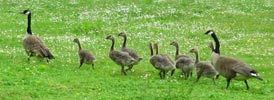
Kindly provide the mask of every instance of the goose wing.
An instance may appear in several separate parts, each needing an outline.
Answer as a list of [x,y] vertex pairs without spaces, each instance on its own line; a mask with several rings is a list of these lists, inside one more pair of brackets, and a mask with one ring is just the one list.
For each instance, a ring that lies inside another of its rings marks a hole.
[[130,55],[129,57],[129,53],[120,51],[114,51],[110,52],[110,55],[109,56],[113,59],[118,60],[116,59],[120,60],[118,59],[123,60],[132,60],[133,59]]
[[79,56],[87,59],[87,61],[91,62],[96,60],[95,56],[93,56],[92,52],[91,52],[88,50],[83,49],[79,51]]
[[179,55],[177,56],[176,56],[175,60],[176,58],[176,60],[182,57],[192,59],[194,62],[195,60],[192,56],[184,55]]
[[40,56],[44,57],[48,57],[51,56],[53,57],[49,50],[46,46],[42,41],[41,39],[35,36],[30,36],[26,37],[23,41],[23,43],[25,50],[31,53],[36,53],[37,55],[37,52]]
[[174,62],[168,55],[164,54],[159,54],[165,59],[162,59],[170,62],[170,63],[174,64]]
[[139,59],[141,57],[139,57],[137,52],[131,49],[127,48],[122,48],[123,53],[124,52],[128,52],[130,56],[134,58],[135,59]]
[[237,64],[236,62],[234,66],[233,64],[232,70],[234,70],[236,72],[245,76],[251,76],[251,73],[249,73],[253,70],[252,69],[242,62],[240,60]]

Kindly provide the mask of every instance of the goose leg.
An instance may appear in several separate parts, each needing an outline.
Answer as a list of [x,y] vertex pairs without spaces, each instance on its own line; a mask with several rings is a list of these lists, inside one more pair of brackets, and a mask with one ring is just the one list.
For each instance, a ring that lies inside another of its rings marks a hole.
[[227,81],[227,86],[226,88],[227,90],[230,84],[231,78],[228,78]]
[[216,81],[215,83],[216,78],[214,76],[213,81],[214,85],[216,85]]
[[28,62],[30,61],[30,57],[27,58]]
[[185,75],[183,68],[181,68],[181,75]]
[[218,79],[219,78],[219,74],[217,74],[215,79]]
[[202,71],[198,71],[200,72],[197,72],[197,77],[196,82],[198,82],[202,74]]
[[28,59],[26,60],[30,61],[31,56],[32,58],[32,53],[28,54]]
[[121,72],[123,75],[127,75],[124,69],[124,66],[121,66]]
[[162,71],[160,71],[159,74],[160,78],[163,79],[162,75]]
[[185,80],[187,80],[188,76],[188,73],[184,71]]
[[173,75],[175,71],[175,70],[174,68],[171,72],[171,76],[173,76]]
[[80,64],[79,68],[81,68],[82,64],[84,63],[84,59],[80,59]]
[[30,61],[30,59],[32,56],[32,54],[29,55],[27,60]]
[[94,63],[92,63],[92,69],[94,69]]
[[131,71],[131,70],[133,67],[133,65],[129,65],[127,70],[126,68],[126,71]]
[[247,90],[249,90],[249,86],[248,85],[247,80],[244,80],[245,84],[246,84]]
[[165,79],[166,73],[166,71],[163,71],[163,79]]

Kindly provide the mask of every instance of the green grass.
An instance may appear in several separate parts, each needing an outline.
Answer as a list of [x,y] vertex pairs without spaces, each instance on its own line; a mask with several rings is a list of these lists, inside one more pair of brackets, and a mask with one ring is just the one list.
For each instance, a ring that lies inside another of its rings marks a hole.
[[[52,1],[26,1],[6,0],[0,3],[0,27],[1,31],[0,46],[0,99],[62,99],[66,100],[89,99],[158,99],[180,100],[185,99],[247,99],[273,99],[274,86],[273,84],[274,78],[272,77],[274,62],[273,63],[274,39],[274,20],[273,18],[274,8],[272,0],[249,1],[241,0],[170,0],[88,0],[84,1],[76,0]],[[175,75],[164,80],[160,80],[158,73],[149,62],[149,55],[148,42],[158,42],[161,53],[169,54],[173,59],[175,48],[168,44],[173,41],[178,41],[181,48],[181,53],[192,55],[188,51],[195,46],[199,46],[201,60],[210,60],[211,53],[208,44],[212,40],[211,37],[202,34],[210,28],[216,31],[221,43],[221,51],[222,55],[239,58],[247,63],[259,72],[264,81],[262,82],[255,79],[249,79],[250,90],[246,90],[244,82],[233,80],[228,90],[225,89],[226,83],[225,78],[221,77],[217,80],[217,85],[214,86],[211,79],[203,78],[197,83],[194,83],[196,75],[188,80],[184,80],[180,74],[180,70],[176,71]],[[133,67],[134,71],[125,76],[120,74],[120,67],[108,58],[108,53],[111,42],[104,39],[107,35],[115,35],[117,41],[115,48],[119,49],[123,39],[117,36],[120,31],[125,31],[129,38],[127,46],[136,50],[143,57],[143,61],[138,65]],[[18,13],[29,8],[32,12],[32,29],[35,35],[39,36],[48,46],[56,58],[48,64],[44,61],[34,58],[27,62],[27,56],[24,51],[22,44],[22,40],[26,32],[26,27],[27,17]],[[91,50],[97,58],[94,71],[89,65],[85,65],[80,69],[76,68],[79,67],[77,51],[77,45],[71,41],[77,37],[81,40],[83,48]]]

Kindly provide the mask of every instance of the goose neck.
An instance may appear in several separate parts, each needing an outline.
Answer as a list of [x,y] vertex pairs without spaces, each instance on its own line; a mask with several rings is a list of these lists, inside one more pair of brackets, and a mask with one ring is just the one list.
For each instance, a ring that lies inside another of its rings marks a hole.
[[29,13],[28,16],[28,20],[27,33],[31,35],[32,35],[31,26],[31,13]]

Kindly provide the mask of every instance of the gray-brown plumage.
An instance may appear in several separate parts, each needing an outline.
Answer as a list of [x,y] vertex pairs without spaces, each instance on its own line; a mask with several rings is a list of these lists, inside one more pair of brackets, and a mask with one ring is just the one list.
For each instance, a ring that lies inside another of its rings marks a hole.
[[201,61],[200,62],[198,50],[197,48],[194,48],[189,51],[192,53],[194,53],[196,58],[195,65],[197,76],[196,82],[198,82],[201,76],[207,77],[213,79],[214,85],[215,83],[215,81],[218,76],[218,73],[214,67],[215,66],[212,66],[209,62]]
[[96,60],[96,59],[93,55],[89,50],[82,49],[80,42],[78,38],[76,38],[72,41],[75,42],[78,46],[78,51],[79,59],[79,63],[80,63],[79,67],[80,69],[83,63],[90,64],[91,64],[93,69],[94,69],[94,63]]
[[185,77],[186,80],[190,77],[192,76],[192,72],[194,68],[194,65],[193,60],[189,59],[185,57],[180,57],[182,58],[177,59],[175,63],[175,66],[180,69],[181,69],[182,73]]
[[154,43],[155,54],[158,55],[158,54],[166,58],[167,58],[167,60],[173,64],[174,64],[174,61],[166,54],[159,54],[158,49],[158,43]]
[[111,35],[110,35],[105,38],[112,41],[112,43],[109,53],[109,57],[117,64],[121,66],[121,73],[125,75],[127,75],[125,70],[124,67],[124,66],[128,66],[134,63],[135,61],[135,59],[130,56],[128,52],[126,52],[114,50],[115,39],[113,39],[115,38]]
[[159,74],[160,78],[163,79],[165,78],[167,72],[171,71],[171,77],[174,73],[176,68],[175,68],[174,64],[168,56],[163,54],[158,54],[158,48],[157,44],[155,45],[154,43],[154,48],[156,52],[155,56],[154,54],[153,56],[153,48],[151,43],[150,42],[149,46],[151,53],[150,62],[154,67],[156,69],[160,71]]
[[133,66],[138,64],[142,59],[143,58],[139,57],[137,52],[131,49],[126,47],[127,37],[127,35],[123,32],[122,32],[118,34],[118,36],[122,36],[124,39],[124,41],[122,45],[121,51],[126,52],[128,52],[131,57],[135,59],[135,62],[133,64],[129,65],[129,68],[125,70],[128,71],[126,70],[131,70]]
[[175,64],[176,68],[181,69],[182,73],[182,75],[186,76],[185,77],[185,79],[188,79],[190,75],[191,77],[192,75],[192,71],[194,68],[194,61],[193,57],[187,55],[179,54],[179,46],[177,42],[175,41],[174,41],[171,43],[169,44],[175,46],[176,50],[175,55]]
[[259,80],[263,80],[255,70],[251,68],[251,67],[240,60],[235,58],[228,57],[222,56],[220,56],[220,44],[218,39],[214,31],[213,30],[209,30],[204,34],[211,35],[215,42],[215,47],[212,53],[212,63],[215,67],[215,68],[219,73],[221,75],[225,77],[227,81],[227,87],[225,88],[228,88],[231,80],[233,79],[243,81],[245,82],[247,89],[249,89],[248,82],[247,84],[247,79],[251,78],[255,78]]
[[23,45],[27,54],[29,57],[28,56],[28,61],[30,61],[30,57],[35,56],[41,58],[47,58],[47,63],[48,61],[48,59],[54,59],[54,57],[51,53],[48,48],[41,39],[36,36],[33,35],[31,29],[31,12],[29,10],[25,10],[21,13],[26,15],[28,16],[28,20],[27,33],[24,38],[23,41]]
[[175,60],[180,59],[178,58],[184,57],[194,60],[193,57],[192,57],[188,55],[179,54],[179,46],[177,42],[175,41],[171,42],[170,45],[174,46],[176,49],[175,56]]

